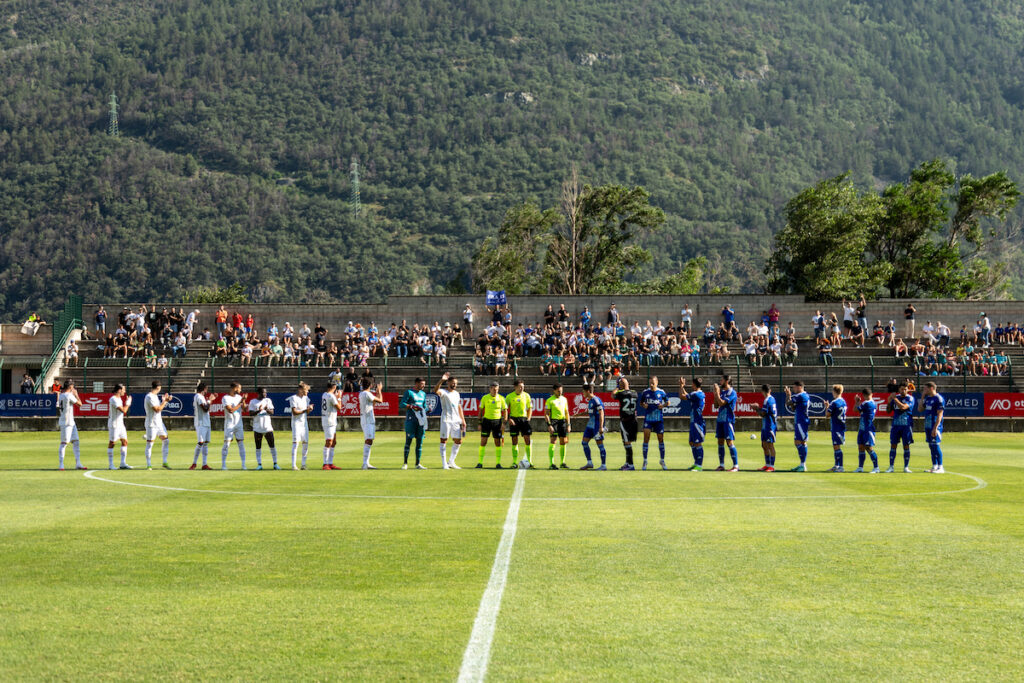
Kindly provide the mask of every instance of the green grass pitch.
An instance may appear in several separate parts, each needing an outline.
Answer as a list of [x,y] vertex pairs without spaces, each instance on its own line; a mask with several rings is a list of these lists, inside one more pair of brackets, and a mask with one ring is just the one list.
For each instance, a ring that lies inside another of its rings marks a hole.
[[[926,445],[914,444],[913,475],[826,474],[832,456],[824,433],[813,433],[809,474],[684,472],[691,461],[684,434],[668,436],[669,472],[524,472],[523,498],[487,674],[490,680],[692,680],[699,679],[1020,680],[1024,633],[1024,451],[1019,434],[948,434],[945,441],[946,470],[969,476],[923,474],[929,463]],[[373,455],[380,472],[360,472],[361,440],[355,433],[340,437],[336,460],[345,472],[239,471],[234,447],[227,472],[190,472],[192,434],[172,431],[171,471],[94,472],[104,479],[166,488],[131,486],[87,478],[79,471],[56,472],[56,433],[0,434],[0,679],[254,679],[455,680],[494,561],[518,472],[473,469],[477,449],[470,438],[458,458],[465,471],[440,471],[436,432],[424,448],[427,471],[400,471],[400,434],[381,434]],[[106,467],[105,433],[83,433],[84,461],[92,468]],[[763,462],[755,442],[739,440],[741,466],[751,471]],[[779,467],[795,465],[794,447],[784,439],[779,445]],[[128,461],[143,463],[143,441],[133,432]],[[622,447],[609,439],[609,466],[622,465]],[[574,434],[569,463],[584,463]],[[210,459],[219,466],[220,438],[216,433]],[[546,445],[535,448],[535,461],[546,465]],[[320,449],[314,442],[310,463],[320,465]]]

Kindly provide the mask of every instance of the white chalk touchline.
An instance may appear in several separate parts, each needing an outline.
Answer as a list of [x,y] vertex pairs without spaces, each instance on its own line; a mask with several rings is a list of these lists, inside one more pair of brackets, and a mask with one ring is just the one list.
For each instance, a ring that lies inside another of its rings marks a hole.
[[[763,496],[696,496],[632,497],[523,497],[521,500],[545,502],[633,502],[747,500],[853,499],[874,498],[936,496],[971,492],[987,487],[987,482],[973,475],[951,471],[946,474],[967,478],[975,482],[974,486],[968,488],[936,491],[866,494],[830,494]],[[255,496],[327,498],[372,500],[503,501],[507,499],[500,497],[391,495],[385,494],[348,494],[250,491],[237,491],[175,487],[124,481],[98,476],[96,469],[84,472],[85,477],[98,481],[114,484],[171,491],[209,494]],[[525,471],[521,469],[518,476],[522,476]]]
[[503,531],[495,557],[489,581],[483,595],[463,659],[458,679],[459,683],[479,682],[485,679],[497,620],[508,573],[511,553],[516,533],[519,513],[525,482],[525,470],[519,470],[516,482],[505,520]]

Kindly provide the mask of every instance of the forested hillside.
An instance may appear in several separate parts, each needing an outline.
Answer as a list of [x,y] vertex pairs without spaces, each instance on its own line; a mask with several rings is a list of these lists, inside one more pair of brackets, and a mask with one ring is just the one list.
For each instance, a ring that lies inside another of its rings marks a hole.
[[[464,273],[481,238],[494,234],[507,207],[530,199],[550,206],[574,162],[586,182],[645,186],[667,218],[645,277],[666,274],[694,255],[709,257],[713,285],[757,291],[765,282],[762,270],[786,201],[810,183],[847,171],[865,188],[901,178],[926,158],[950,158],[958,172],[988,173],[1003,169],[1024,180],[1024,5],[1012,0],[888,0],[520,1],[190,0],[8,0],[0,11],[0,308],[6,318],[55,307],[70,288],[91,300],[166,298],[198,285],[242,283],[261,301],[377,300],[390,293],[428,292],[469,283]],[[351,158],[360,161],[363,213],[354,217],[349,206]],[[107,135],[107,107],[112,91],[120,98],[120,136]],[[1020,264],[1019,240],[1012,237],[990,243],[1002,257]]]

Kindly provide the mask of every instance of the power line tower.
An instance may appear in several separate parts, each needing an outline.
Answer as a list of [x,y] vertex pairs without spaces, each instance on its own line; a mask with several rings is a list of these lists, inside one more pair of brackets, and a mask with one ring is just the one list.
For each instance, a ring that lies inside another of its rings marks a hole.
[[357,218],[361,215],[361,204],[359,180],[359,166],[357,158],[353,155],[350,167],[351,181],[350,204],[351,210],[354,217]]
[[112,136],[119,136],[118,115],[118,101],[115,93],[112,93],[109,103],[109,115],[108,134]]

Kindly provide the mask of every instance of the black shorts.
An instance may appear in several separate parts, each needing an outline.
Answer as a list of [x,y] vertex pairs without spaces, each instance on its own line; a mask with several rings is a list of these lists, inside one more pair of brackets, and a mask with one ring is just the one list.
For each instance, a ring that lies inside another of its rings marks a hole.
[[568,435],[568,425],[567,420],[552,420],[551,425],[553,429],[552,435],[562,438],[566,438]]
[[853,326],[853,321],[851,320],[844,320],[843,326],[847,329],[851,329]]
[[634,415],[629,417],[620,417],[620,432],[624,442],[636,442],[639,429],[638,423]]
[[501,419],[492,419],[482,418],[480,421],[480,426],[481,436],[486,437],[492,436],[496,439],[500,439],[503,438],[503,424]]
[[532,426],[529,419],[525,417],[511,417],[509,425],[509,434],[512,438],[516,438],[520,436],[532,436]]

